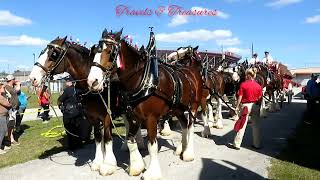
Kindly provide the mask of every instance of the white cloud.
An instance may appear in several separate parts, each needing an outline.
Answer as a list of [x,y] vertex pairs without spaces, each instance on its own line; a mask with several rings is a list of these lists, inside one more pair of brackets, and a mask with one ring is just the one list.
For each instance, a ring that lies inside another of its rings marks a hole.
[[29,19],[25,18],[14,15],[9,11],[3,10],[1,11],[0,12],[0,26],[8,26],[12,25],[19,26],[31,24],[33,22]]
[[222,45],[231,46],[240,44],[240,40],[236,37],[234,38],[221,39],[217,40],[217,44],[220,45]]
[[229,18],[229,14],[225,13],[221,11],[217,10],[217,15],[216,16],[221,18],[224,19],[228,19]]
[[320,15],[314,15],[316,16],[307,17],[305,20],[305,22],[309,24],[313,24],[320,23]]
[[293,4],[296,4],[301,2],[304,0],[273,0],[275,1],[265,4],[268,6],[272,7],[279,8]]
[[232,32],[229,30],[217,30],[211,31],[204,29],[198,29],[200,30],[186,31],[179,32],[173,33],[161,33],[157,34],[156,39],[157,41],[166,42],[171,42],[184,41],[193,40],[202,41],[215,40],[224,39],[232,37]]
[[[229,18],[229,14],[226,13],[219,10],[217,10],[217,12],[216,16],[221,18],[224,19],[228,19]],[[211,11],[216,11],[214,10],[201,7],[192,7],[191,10],[204,11],[204,10]]]
[[[173,27],[188,23],[191,20],[189,19],[194,17],[196,16],[180,15],[175,15],[171,20],[169,24],[168,25],[169,27]],[[230,15],[224,12],[217,10],[216,18],[217,17],[224,19],[228,19]],[[207,10],[208,11],[214,11],[216,10],[211,10],[206,8],[200,7],[192,7],[191,10],[194,11],[194,10],[201,11]]]
[[168,25],[169,27],[173,27],[184,24],[188,23],[188,16],[178,15],[177,15],[173,17]]
[[1,45],[6,46],[41,46],[49,43],[49,41],[39,38],[27,36],[28,35],[22,35],[20,36],[0,36],[0,47]]
[[226,51],[230,52],[244,56],[246,56],[250,55],[251,51],[249,48],[245,49],[236,47],[229,47],[225,49],[227,50]]
[[15,64],[16,62],[17,61],[6,59],[0,59],[0,64]]

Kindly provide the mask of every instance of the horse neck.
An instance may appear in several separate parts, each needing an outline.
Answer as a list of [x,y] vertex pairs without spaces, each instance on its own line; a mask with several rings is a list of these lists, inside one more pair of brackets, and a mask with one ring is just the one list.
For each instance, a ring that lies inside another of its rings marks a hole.
[[127,46],[129,46],[126,42],[122,41],[121,43],[120,54],[120,58],[122,65],[122,66],[118,71],[117,70],[120,81],[125,88],[127,89],[131,89],[137,86],[137,82],[133,82],[130,79],[140,71],[145,63],[141,63],[139,54],[134,50],[129,47]]
[[90,56],[79,52],[75,50],[71,50],[67,55],[68,60],[69,64],[68,68],[64,71],[70,74],[75,80],[82,80],[77,83],[77,86],[82,89],[87,89],[88,87],[86,80],[89,74],[91,66],[91,62],[93,61],[93,57],[90,57]]

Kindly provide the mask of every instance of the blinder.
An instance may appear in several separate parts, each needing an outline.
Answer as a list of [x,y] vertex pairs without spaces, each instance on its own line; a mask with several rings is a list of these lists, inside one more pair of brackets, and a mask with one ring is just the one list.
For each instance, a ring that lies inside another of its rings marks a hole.
[[104,42],[107,46],[111,46],[112,50],[111,48],[110,58],[112,61],[112,65],[108,68],[104,67],[104,66],[97,62],[93,62],[92,65],[93,66],[95,66],[99,68],[105,73],[107,73],[113,69],[116,64],[118,53],[119,55],[120,44],[114,40],[112,39],[114,38],[110,37],[108,38],[102,38],[99,42],[98,46],[97,47],[97,51],[98,53],[102,53],[103,49],[103,46]]
[[38,66],[46,72],[46,77],[50,79],[52,78],[52,74],[51,74],[57,67],[62,61],[63,60],[65,55],[66,55],[67,51],[69,48],[69,44],[66,44],[66,46],[60,46],[56,44],[49,43],[45,49],[40,53],[39,58],[48,48],[49,50],[48,55],[48,59],[49,61],[53,61],[54,63],[51,69],[45,67],[38,62],[37,61],[34,65]]

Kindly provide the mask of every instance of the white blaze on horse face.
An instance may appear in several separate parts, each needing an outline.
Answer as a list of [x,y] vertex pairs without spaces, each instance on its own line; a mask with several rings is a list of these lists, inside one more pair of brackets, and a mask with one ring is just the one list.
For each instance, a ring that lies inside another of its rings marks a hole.
[[174,53],[169,54],[167,58],[169,59],[167,60],[176,60],[177,56],[177,52],[172,52]]
[[[101,68],[94,66],[92,66],[90,70],[89,75],[87,81],[89,88],[93,89],[94,90],[102,90],[103,86],[103,72]],[[95,62],[99,64],[101,64],[101,52],[98,52],[97,54],[96,52],[93,62]],[[106,47],[106,46],[104,43],[102,48],[105,49]],[[93,83],[97,82],[96,83],[96,84]]]
[[[38,66],[34,65],[31,72],[29,76],[29,80],[30,79],[34,86],[38,86],[41,82],[41,80],[45,75],[45,71],[41,68]],[[48,58],[48,49],[46,49],[46,51],[39,57],[37,62],[43,66],[44,66],[45,63]]]
[[237,82],[238,81],[240,80],[240,77],[238,73],[237,72],[233,72],[232,77],[233,81]]

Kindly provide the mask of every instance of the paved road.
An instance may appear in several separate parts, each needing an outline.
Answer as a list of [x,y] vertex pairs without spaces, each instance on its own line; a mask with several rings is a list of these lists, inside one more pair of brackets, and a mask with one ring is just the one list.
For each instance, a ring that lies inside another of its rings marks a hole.
[[[36,108],[28,108],[30,109],[26,109],[25,114],[24,114],[22,122],[25,121],[35,120],[39,118],[37,118],[37,113],[38,109]],[[49,115],[53,117],[56,117],[55,112],[57,113],[57,116],[62,116],[62,114],[60,110],[57,106],[54,106],[55,113],[52,108],[54,107],[50,107]]]
[[[176,132],[166,140],[161,137],[159,139],[159,159],[164,179],[170,180],[221,179],[263,179],[267,178],[267,168],[270,164],[270,159],[280,152],[285,145],[286,139],[298,122],[305,108],[305,102],[301,100],[294,100],[292,104],[286,106],[279,112],[273,113],[269,113],[267,118],[263,119],[261,123],[263,149],[256,151],[251,148],[251,128],[248,128],[242,147],[239,151],[227,148],[225,144],[231,141],[234,135],[232,131],[234,122],[228,119],[224,120],[225,128],[221,130],[211,129],[212,135],[208,140],[199,136],[202,129],[201,125],[196,124],[195,148],[196,156],[194,162],[185,163],[173,154],[174,148],[180,140],[180,133]],[[110,179],[124,180],[131,179],[140,179],[140,177],[129,177],[125,171],[128,161],[128,153],[117,151],[116,155],[118,162],[119,170],[111,176],[107,177],[100,176],[97,172],[90,171],[90,165],[94,155],[94,145],[88,145],[83,149],[79,150],[74,153],[63,152],[56,154],[44,159],[35,160],[8,168],[0,169],[0,180],[18,179],[27,180],[40,180],[44,179],[51,180],[61,179],[65,180]],[[119,149],[121,143],[119,139],[115,139],[114,149]],[[149,157],[146,151],[142,151],[145,161],[149,163]]]

